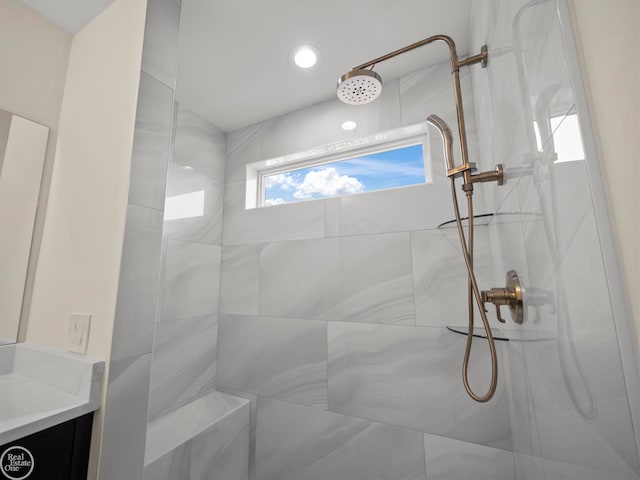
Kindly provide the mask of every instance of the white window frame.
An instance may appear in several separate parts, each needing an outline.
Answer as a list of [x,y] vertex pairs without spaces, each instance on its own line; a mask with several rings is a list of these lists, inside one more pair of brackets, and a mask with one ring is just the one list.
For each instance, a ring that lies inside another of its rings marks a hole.
[[[246,170],[246,209],[266,207],[265,196],[265,177],[300,169],[329,164],[341,161],[416,145],[422,145],[425,176],[425,183],[431,183],[432,179],[431,160],[428,154],[429,148],[428,126],[425,121],[421,123],[394,129],[359,138],[324,145],[305,151],[260,161],[247,165]],[[287,204],[297,203],[322,199],[310,199],[297,202],[288,202]],[[387,189],[381,189],[373,191],[382,191]]]

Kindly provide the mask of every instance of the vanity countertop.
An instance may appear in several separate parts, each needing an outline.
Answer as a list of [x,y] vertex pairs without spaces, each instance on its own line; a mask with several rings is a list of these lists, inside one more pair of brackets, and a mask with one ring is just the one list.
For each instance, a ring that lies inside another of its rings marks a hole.
[[31,344],[21,343],[20,344],[0,346],[0,445],[7,443],[99,409],[102,383],[104,372],[104,362],[88,357]]

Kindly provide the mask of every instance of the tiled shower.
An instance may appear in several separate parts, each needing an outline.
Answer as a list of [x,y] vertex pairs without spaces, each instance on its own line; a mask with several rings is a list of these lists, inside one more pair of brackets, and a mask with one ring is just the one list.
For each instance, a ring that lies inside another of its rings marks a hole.
[[[573,114],[581,115],[581,88],[567,66],[575,62],[564,1],[473,0],[470,4],[472,45],[489,45],[490,67],[461,71],[471,155],[484,171],[503,162],[508,175],[505,187],[478,186],[476,211],[495,214],[489,223],[476,228],[476,268],[481,288],[502,286],[507,269],[516,269],[537,300],[527,305],[527,320],[522,327],[491,321],[499,337],[499,386],[494,400],[482,405],[467,397],[460,377],[465,337],[446,328],[466,326],[466,273],[455,229],[438,226],[453,218],[441,146],[436,135],[428,136],[428,184],[264,208],[245,209],[247,164],[422,122],[433,112],[455,125],[449,64],[439,64],[385,83],[385,96],[357,111],[358,133],[339,130],[346,105],[330,100],[226,134],[175,97],[180,14],[190,0],[149,0],[124,248],[105,417],[101,478],[256,480],[333,479],[637,479],[640,469],[635,429],[637,374],[627,356],[631,341],[622,329],[629,319],[612,289],[617,273],[609,263],[610,237],[599,203],[596,159],[554,163],[554,131]],[[174,198],[203,191],[202,216],[163,221]],[[485,390],[490,376],[487,344],[479,338],[472,352],[471,386]],[[587,156],[590,151],[586,120],[581,123]],[[544,128],[551,117],[560,124]]]

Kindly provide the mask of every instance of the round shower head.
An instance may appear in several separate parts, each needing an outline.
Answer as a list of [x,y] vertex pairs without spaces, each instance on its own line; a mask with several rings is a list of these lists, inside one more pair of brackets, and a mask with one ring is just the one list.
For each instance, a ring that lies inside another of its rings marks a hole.
[[355,69],[341,76],[338,82],[337,93],[338,98],[344,103],[352,105],[359,105],[368,103],[376,99],[382,92],[382,83],[380,75],[371,70],[359,69]]

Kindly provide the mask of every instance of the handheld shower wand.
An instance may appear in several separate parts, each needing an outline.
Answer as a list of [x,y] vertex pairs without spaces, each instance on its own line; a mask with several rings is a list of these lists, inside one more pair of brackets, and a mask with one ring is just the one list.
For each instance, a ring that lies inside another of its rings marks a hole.
[[[469,161],[459,71],[460,67],[479,63],[486,68],[488,56],[487,47],[483,45],[480,53],[462,60],[458,59],[455,43],[451,37],[444,35],[435,35],[355,67],[339,79],[337,94],[338,98],[347,104],[356,105],[368,103],[376,99],[382,93],[382,81],[380,76],[372,70],[373,66],[396,56],[436,41],[446,42],[450,53],[450,63],[453,82],[462,163],[456,167],[453,154],[453,143],[451,131],[445,122],[436,115],[428,116],[427,122],[438,129],[443,139],[447,174],[451,181],[451,188],[454,211],[463,255],[468,274],[468,293],[469,327],[463,365],[463,384],[470,397],[479,402],[485,402],[491,399],[496,392],[498,373],[497,354],[495,344],[484,307],[485,300],[496,304],[499,318],[499,305],[511,305],[521,300],[514,297],[505,289],[493,289],[488,293],[479,291],[473,268],[473,203],[472,199],[474,183],[496,181],[499,186],[503,184],[503,165],[497,165],[494,171],[475,173],[477,166]],[[489,344],[491,359],[491,384],[486,394],[476,394],[470,386],[468,379],[468,369],[473,336],[474,315],[473,308],[474,299],[478,306]],[[458,204],[455,183],[456,178],[463,178],[462,190],[466,193],[469,223],[468,230],[468,240],[465,236]]]

